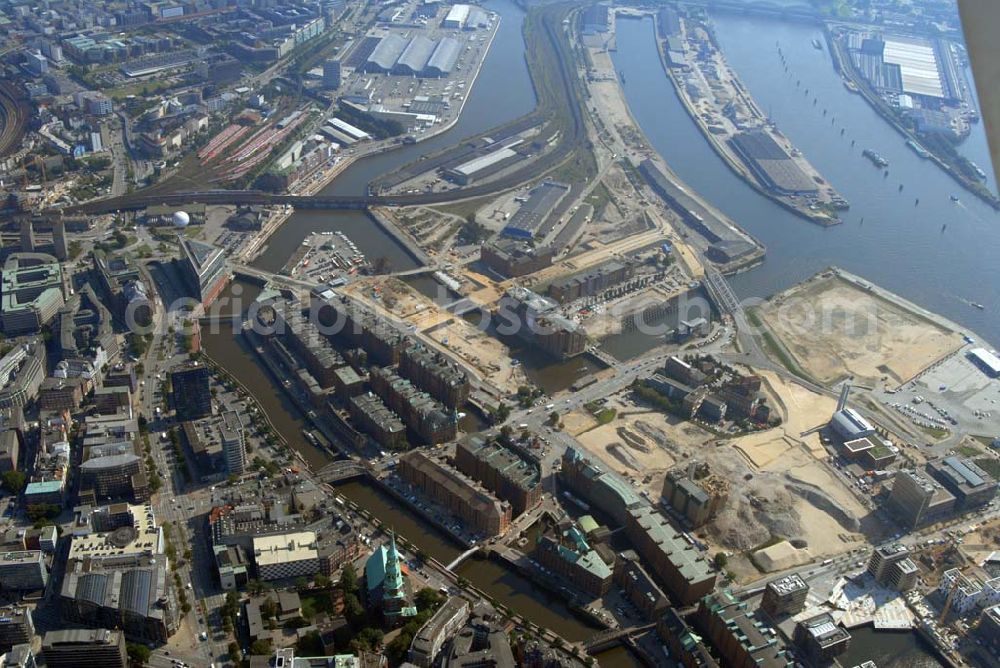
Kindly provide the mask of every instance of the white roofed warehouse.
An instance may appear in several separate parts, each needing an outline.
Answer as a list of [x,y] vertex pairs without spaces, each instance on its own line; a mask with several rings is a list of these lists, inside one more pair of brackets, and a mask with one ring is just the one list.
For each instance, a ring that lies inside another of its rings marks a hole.
[[389,73],[393,68],[409,44],[408,40],[397,34],[389,34],[380,41],[364,64],[364,71],[372,73]]
[[430,58],[435,48],[435,42],[424,36],[417,36],[412,39],[403,51],[392,70],[393,74],[401,75],[416,76],[422,73]]
[[441,40],[438,43],[424,69],[423,74],[426,77],[433,77],[438,78],[450,75],[455,65],[460,54],[460,45],[456,39],[448,37]]

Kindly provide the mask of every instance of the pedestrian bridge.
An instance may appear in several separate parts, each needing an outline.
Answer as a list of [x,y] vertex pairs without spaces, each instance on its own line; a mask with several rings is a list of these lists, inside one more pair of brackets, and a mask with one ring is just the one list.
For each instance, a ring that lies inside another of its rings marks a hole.
[[478,546],[473,546],[473,547],[464,552],[457,557],[450,563],[446,567],[449,571],[453,571],[466,559],[475,553],[479,550]]

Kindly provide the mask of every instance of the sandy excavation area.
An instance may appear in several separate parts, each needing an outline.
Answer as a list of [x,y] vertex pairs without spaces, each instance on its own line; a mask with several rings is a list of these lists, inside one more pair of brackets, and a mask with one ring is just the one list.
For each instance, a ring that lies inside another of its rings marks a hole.
[[[709,544],[710,552],[748,553],[777,538],[789,540],[814,558],[837,554],[852,549],[863,540],[861,520],[870,513],[823,463],[826,456],[817,434],[800,435],[826,421],[835,407],[835,400],[812,392],[769,373],[762,374],[767,401],[783,419],[780,427],[739,437],[727,439],[699,426],[631,403],[626,392],[610,398],[605,407],[617,410],[616,418],[602,426],[590,414],[580,410],[564,417],[564,430],[574,435],[591,457],[628,479],[654,503],[658,502],[667,470],[693,462],[706,462],[713,477],[722,481],[727,494],[723,508],[715,520],[694,532]],[[736,569],[738,576],[754,579],[760,572],[741,557],[750,570]],[[873,526],[870,517],[866,522],[866,532]]]
[[962,343],[960,336],[884,298],[827,271],[768,300],[757,310],[763,322],[784,346],[803,370],[821,383],[832,385],[852,375],[863,384],[879,383],[883,377],[893,384],[903,383],[934,362],[957,349]]

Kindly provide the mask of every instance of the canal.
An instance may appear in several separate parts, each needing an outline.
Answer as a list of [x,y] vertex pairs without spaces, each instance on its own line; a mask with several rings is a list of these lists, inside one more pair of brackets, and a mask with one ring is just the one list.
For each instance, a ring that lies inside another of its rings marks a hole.
[[[655,148],[683,180],[765,244],[768,252],[764,263],[733,278],[734,288],[741,297],[767,297],[831,265],[841,266],[998,342],[997,332],[1000,327],[1000,268],[991,251],[1000,245],[1000,214],[963,190],[939,168],[917,156],[899,135],[859,96],[848,92],[833,69],[828,52],[812,48],[812,38],[823,39],[820,27],[737,15],[716,15],[717,39],[731,64],[761,106],[812,163],[852,203],[842,225],[826,228],[815,226],[775,204],[738,178],[710,147],[684,109],[658,61],[652,19],[619,19],[615,66],[626,75],[625,93],[631,112]],[[976,125],[960,150],[969,155],[987,155],[983,126]],[[887,179],[860,155],[864,148],[876,149],[891,162]],[[784,73],[775,44],[779,42],[790,69]],[[984,311],[971,308],[969,300],[986,305]],[[952,193],[961,197],[958,204],[949,201]]]
[[[242,337],[235,334],[234,321],[229,318],[217,318],[203,325],[202,340],[204,352],[250,390],[277,430],[314,470],[329,462],[330,456],[304,439],[301,431],[306,425],[299,411],[278,387]],[[522,615],[532,623],[551,629],[569,641],[583,640],[597,631],[596,627],[573,614],[560,599],[548,595],[516,572],[496,562],[470,558],[458,567],[457,574]],[[463,551],[449,537],[431,527],[399,501],[368,483],[352,482],[337,487],[341,492],[431,556],[446,564]],[[223,315],[231,315],[235,303],[244,311],[260,292],[256,286],[241,281],[233,283],[217,302]],[[628,651],[612,649],[597,656],[602,666],[629,668],[636,665]]]

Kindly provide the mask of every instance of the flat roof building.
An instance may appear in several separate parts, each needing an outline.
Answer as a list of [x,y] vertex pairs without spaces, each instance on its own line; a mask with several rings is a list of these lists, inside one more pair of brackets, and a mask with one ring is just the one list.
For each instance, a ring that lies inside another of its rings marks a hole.
[[118,630],[98,629],[73,629],[65,630],[48,631],[42,641],[41,652],[48,668],[127,668],[129,661],[127,655],[124,634]]
[[221,249],[210,244],[185,237],[180,238],[181,257],[179,261],[180,270],[194,296],[201,305],[206,308],[213,302],[227,285],[231,276],[227,265],[226,256]]
[[0,587],[6,590],[21,591],[39,591],[44,589],[48,581],[48,571],[44,557],[44,553],[39,550],[4,552],[0,553]]
[[259,578],[263,580],[280,580],[314,576],[319,573],[319,555],[317,549],[317,534],[311,531],[306,531],[266,536],[255,537],[253,541],[254,561],[256,565]]
[[957,511],[962,512],[979,507],[989,502],[996,496],[997,484],[990,475],[970,459],[960,458],[956,456],[949,456],[939,461],[931,462],[926,466],[929,474],[955,496]]
[[810,587],[797,573],[789,575],[770,582],[766,585],[760,607],[773,618],[785,615],[794,615],[804,610]]
[[995,378],[1000,376],[1000,358],[983,348],[974,348],[967,353],[967,357],[991,377]]
[[52,320],[64,303],[61,266],[55,256],[39,253],[12,253],[5,262],[2,271],[2,286],[0,298],[0,316],[5,334],[9,337],[38,331]]
[[851,637],[847,631],[836,624],[829,613],[825,612],[798,622],[795,627],[793,636],[796,644],[801,647],[814,665],[826,665],[848,650]]
[[908,527],[914,528],[934,523],[950,516],[955,510],[956,500],[954,495],[941,484],[918,471],[899,470],[893,478],[892,489],[885,505]]
[[409,649],[409,661],[420,668],[430,668],[433,664],[434,660],[449,637],[464,625],[468,619],[470,612],[470,605],[465,599],[458,597],[449,597],[445,602],[419,630],[414,636]]

